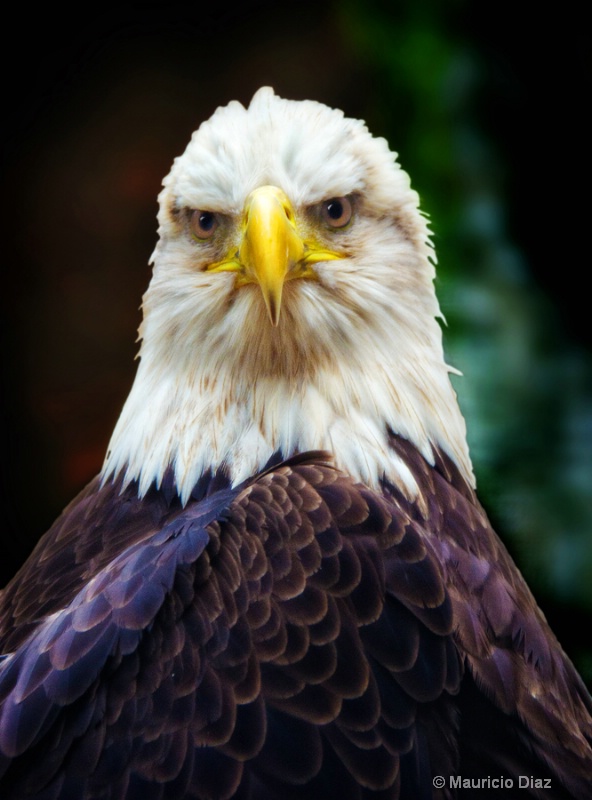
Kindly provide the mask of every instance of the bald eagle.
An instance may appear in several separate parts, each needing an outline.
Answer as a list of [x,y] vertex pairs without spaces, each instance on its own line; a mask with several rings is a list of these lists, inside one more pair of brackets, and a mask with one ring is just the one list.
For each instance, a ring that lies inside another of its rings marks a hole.
[[463,421],[443,356],[430,236],[415,193],[385,141],[371,136],[364,124],[316,102],[287,102],[265,87],[247,107],[231,102],[200,127],[162,185],[153,278],[143,300],[140,360],[136,379],[112,436],[102,473],[68,506],[0,597],[0,794],[2,800],[113,799],[286,800],[487,797],[591,798],[592,701],[477,500]]

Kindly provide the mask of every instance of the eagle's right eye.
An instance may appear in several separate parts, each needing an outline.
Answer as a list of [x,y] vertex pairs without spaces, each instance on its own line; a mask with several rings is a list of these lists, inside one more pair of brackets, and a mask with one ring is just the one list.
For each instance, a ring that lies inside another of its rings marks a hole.
[[210,238],[215,232],[219,224],[216,214],[212,212],[197,209],[191,214],[191,231],[196,238],[202,240]]

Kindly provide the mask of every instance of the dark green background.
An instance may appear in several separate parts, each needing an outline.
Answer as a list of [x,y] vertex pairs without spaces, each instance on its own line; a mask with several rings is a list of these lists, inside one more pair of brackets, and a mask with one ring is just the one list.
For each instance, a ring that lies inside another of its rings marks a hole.
[[439,259],[437,289],[448,324],[444,332],[448,360],[465,374],[454,380],[467,421],[480,496],[570,655],[589,681],[592,677],[592,384],[589,289],[589,126],[583,115],[590,104],[590,34],[574,2],[564,3],[551,14],[500,1],[488,12],[475,2],[349,2],[243,3],[240,13],[203,4],[122,3],[116,11],[87,9],[80,20],[52,8],[33,14],[24,6],[12,31],[19,57],[3,48],[4,100],[2,298],[4,404],[2,582],[8,579],[65,503],[99,469],[109,435],[132,380],[139,301],[151,275],[147,264],[155,239],[156,198],[160,182],[198,124],[219,105],[236,97],[246,103],[259,85],[270,84],[287,98],[315,98],[366,120],[374,133],[387,136],[429,212]]

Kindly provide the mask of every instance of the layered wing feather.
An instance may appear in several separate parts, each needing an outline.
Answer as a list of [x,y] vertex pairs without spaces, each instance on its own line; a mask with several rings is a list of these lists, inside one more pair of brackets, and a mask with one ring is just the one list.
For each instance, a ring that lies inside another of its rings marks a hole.
[[360,486],[314,453],[276,466],[235,490],[212,483],[207,494],[182,508],[175,494],[161,488],[138,500],[132,487],[92,485],[61,517],[3,596],[0,680],[0,788],[2,798],[257,798],[361,798],[433,797],[432,775],[474,774],[493,766],[509,776],[524,774],[552,777],[555,796],[586,796],[590,751],[590,705],[580,680],[547,628],[526,587],[469,490],[444,457],[432,468],[404,440],[392,439],[423,487],[421,500],[413,504],[388,485],[382,494]]

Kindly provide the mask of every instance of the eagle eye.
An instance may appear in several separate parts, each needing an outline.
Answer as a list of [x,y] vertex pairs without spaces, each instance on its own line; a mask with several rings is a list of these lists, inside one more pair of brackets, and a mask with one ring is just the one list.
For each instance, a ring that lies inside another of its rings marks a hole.
[[212,211],[194,210],[191,216],[191,230],[194,236],[201,240],[208,239],[214,234],[218,227],[219,223],[217,216]]
[[352,203],[348,197],[336,197],[324,201],[321,205],[321,215],[324,222],[332,228],[344,228],[351,220],[353,212]]

